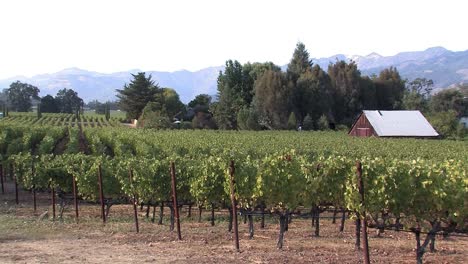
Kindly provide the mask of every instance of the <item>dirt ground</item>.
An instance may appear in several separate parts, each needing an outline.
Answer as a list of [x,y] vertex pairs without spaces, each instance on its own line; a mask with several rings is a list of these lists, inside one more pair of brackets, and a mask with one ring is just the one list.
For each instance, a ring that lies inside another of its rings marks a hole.
[[[260,229],[260,221],[255,221],[255,236],[251,241],[248,237],[248,225],[241,222],[239,228],[241,253],[236,253],[233,244],[233,235],[227,231],[227,211],[216,211],[217,220],[214,228],[209,224],[207,211],[203,216],[203,220],[200,224],[195,217],[197,211],[193,210],[194,219],[188,219],[186,209],[181,212],[182,241],[178,241],[176,232],[169,232],[168,210],[166,207],[163,226],[146,219],[144,211],[139,211],[140,223],[140,233],[136,234],[133,219],[133,208],[129,205],[113,206],[110,212],[108,223],[103,225],[99,217],[100,213],[98,205],[81,204],[79,223],[75,223],[73,209],[70,205],[65,211],[63,219],[51,220],[50,194],[44,193],[38,194],[38,211],[34,213],[32,207],[32,195],[28,192],[20,192],[20,204],[16,206],[13,189],[9,188],[6,194],[0,194],[0,263],[233,263],[361,263],[362,255],[354,249],[354,226],[352,221],[347,221],[344,234],[340,234],[338,221],[333,225],[330,220],[320,220],[321,237],[314,237],[310,219],[294,219],[285,235],[285,242],[282,250],[276,249],[279,225],[276,218],[267,218],[265,229]],[[412,233],[386,231],[381,237],[377,237],[374,230],[370,230],[369,242],[371,262],[376,263],[415,263],[415,239]],[[450,237],[445,239],[438,237],[436,241],[436,252],[424,254],[424,263],[468,263],[468,237]],[[39,220],[39,216],[47,210],[49,218]]]

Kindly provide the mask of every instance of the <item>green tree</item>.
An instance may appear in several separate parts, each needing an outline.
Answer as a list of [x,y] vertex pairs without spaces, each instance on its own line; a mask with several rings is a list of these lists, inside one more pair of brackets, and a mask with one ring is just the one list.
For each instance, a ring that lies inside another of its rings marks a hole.
[[221,129],[237,129],[237,114],[244,104],[241,94],[244,89],[242,65],[237,61],[228,60],[226,63],[224,72],[220,72],[217,82],[218,84],[218,100],[219,102],[213,111],[216,122]]
[[248,108],[242,108],[238,113],[237,117],[237,121],[238,129],[243,130],[249,130],[247,122],[249,117],[250,112]]
[[422,95],[417,93],[418,92],[410,91],[405,91],[402,101],[402,108],[408,110],[419,110],[423,112],[427,112],[428,102]]
[[119,100],[119,105],[127,114],[127,118],[132,119],[138,119],[146,105],[150,102],[160,102],[161,104],[162,99],[161,90],[157,84],[156,85],[152,79],[152,76],[146,77],[144,72],[140,72],[137,74],[132,74],[133,78],[130,83],[124,85],[123,89],[117,89],[117,96]]
[[451,110],[450,111],[436,112],[428,116],[428,120],[431,124],[437,131],[441,136],[452,138],[456,137],[459,124],[456,111]]
[[185,112],[185,106],[180,100],[179,96],[175,90],[170,88],[163,88],[164,107],[166,111],[166,113],[170,119],[171,120],[177,115],[183,115]]
[[79,113],[83,105],[83,101],[74,90],[65,88],[58,91],[55,100],[58,104],[59,110],[62,113]]
[[218,127],[217,126],[211,114],[209,113],[201,112],[197,112],[193,119],[192,120],[192,128],[197,129],[195,128],[202,129],[215,129]]
[[346,63],[345,61],[338,61],[334,64],[330,64],[328,68],[328,74],[331,80],[331,87],[332,91],[331,94],[333,98],[333,112],[335,120],[339,123],[348,125],[351,124],[355,117],[363,110],[362,93],[360,85],[361,85],[361,74],[355,62]]
[[260,130],[261,127],[259,126],[258,121],[258,117],[254,109],[250,108],[244,107],[239,112],[237,116],[238,128],[238,129],[245,130]]
[[243,76],[242,74],[243,82],[243,89],[240,95],[243,101],[243,105],[247,107],[251,105],[255,94],[255,82],[264,72],[268,70],[277,71],[281,71],[280,67],[271,62],[260,63],[256,62],[254,63],[247,63],[242,66]]
[[428,98],[430,97],[434,85],[433,80],[424,78],[417,78],[412,81],[408,83],[408,90],[415,92],[422,95],[423,97]]
[[288,79],[292,81],[294,85],[295,85],[301,74],[302,74],[311,69],[312,65],[312,62],[311,62],[309,53],[302,42],[298,42],[294,51],[293,56],[289,64],[288,63],[287,73]]
[[408,83],[407,88],[404,93],[402,100],[402,108],[409,110],[419,110],[423,112],[427,112],[428,110],[431,93],[433,85],[433,81],[425,78],[416,78],[416,79]]
[[376,90],[375,85],[372,79],[367,76],[363,76],[360,80],[360,100],[363,107],[363,110],[377,110],[377,105]]
[[209,107],[210,103],[211,105],[212,97],[206,94],[199,94],[201,95],[197,95],[193,100],[188,103],[188,107],[193,108],[197,107],[198,106],[204,106]]
[[387,110],[400,109],[405,90],[405,81],[401,79],[399,73],[395,67],[391,67],[381,71],[378,77],[374,79],[374,82],[376,90],[377,108],[381,110]]
[[468,101],[463,94],[461,90],[455,89],[446,89],[439,92],[432,97],[430,103],[430,107],[433,112],[440,112],[451,111],[451,110],[456,112],[457,117],[466,116],[468,115]]
[[206,94],[199,94],[201,95],[197,95],[193,100],[188,103],[188,107],[194,111],[196,113],[201,111],[202,112],[208,113],[211,105],[212,99],[212,97]]
[[45,95],[47,96],[42,97],[40,103],[41,107],[41,111],[45,113],[59,113],[59,106],[57,102],[54,97],[50,95]]
[[323,115],[318,119],[317,126],[319,130],[328,130],[329,128],[329,122],[326,116],[327,115]]
[[158,102],[148,102],[148,103],[143,110],[138,123],[140,127],[148,128],[161,129],[165,129],[170,127],[171,123],[163,106]]
[[303,121],[302,128],[302,129],[307,130],[313,130],[314,128],[314,122],[311,116],[310,115],[306,115],[306,116]]
[[255,85],[255,96],[253,106],[258,116],[259,123],[260,125],[269,129],[283,129],[287,128],[287,122],[291,107],[290,108],[291,89],[291,84],[287,79],[285,74],[278,71],[269,70],[263,73],[256,82]]
[[295,115],[294,112],[291,112],[289,116],[287,125],[289,130],[295,130],[297,127],[297,120]]
[[297,113],[298,113],[299,122],[303,123],[304,117],[308,114],[316,121],[321,115],[326,114],[330,111],[330,106],[332,102],[332,99],[330,95],[330,87],[331,85],[329,75],[321,69],[319,65],[314,65],[312,68],[301,74],[296,84],[293,94],[293,103]]
[[38,88],[32,85],[18,81],[17,81],[9,85],[11,86],[7,90],[9,103],[14,110],[18,112],[27,112],[31,110],[32,104],[31,99],[35,99],[39,100],[40,99],[38,95],[40,91]]

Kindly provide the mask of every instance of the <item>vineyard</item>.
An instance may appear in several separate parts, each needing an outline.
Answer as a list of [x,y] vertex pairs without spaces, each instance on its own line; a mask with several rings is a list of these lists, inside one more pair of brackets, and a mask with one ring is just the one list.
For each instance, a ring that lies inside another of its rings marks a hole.
[[87,127],[114,127],[121,126],[121,119],[113,117],[108,120],[102,115],[82,115],[76,116],[75,114],[57,113],[58,114],[52,113],[43,114],[39,119],[35,113],[25,114],[24,113],[18,114],[14,113],[3,119],[2,120],[2,124],[21,124],[25,125],[46,126],[59,126],[80,127],[78,126]]
[[[135,208],[135,226],[138,231],[137,206],[151,210],[170,208],[171,231],[179,218],[178,212],[181,208],[196,209],[200,220],[203,210],[211,211],[210,223],[215,226],[215,210],[227,210],[230,231],[236,227],[237,209],[247,223],[250,238],[254,238],[254,218],[260,218],[262,228],[266,218],[279,218],[277,248],[283,248],[283,239],[294,219],[309,219],[315,236],[321,236],[320,221],[325,215],[339,221],[342,232],[346,221],[354,221],[356,228],[356,248],[366,247],[367,235],[360,230],[374,228],[380,231],[391,230],[414,232],[417,262],[421,262],[426,249],[435,250],[435,240],[438,235],[464,236],[468,230],[468,144],[464,142],[432,140],[359,138],[351,138],[340,132],[281,132],[193,131],[127,129],[120,126],[120,120],[59,114],[41,116],[13,115],[0,121],[0,151],[2,188],[7,175],[21,189],[31,191],[34,200],[37,192],[52,191],[55,218],[55,198],[74,202],[75,216],[79,220],[79,203],[93,203],[102,205],[101,218],[105,221],[112,206],[119,204],[132,204]],[[177,202],[174,207],[171,173],[176,177]],[[236,206],[232,207],[231,192],[234,192]]]

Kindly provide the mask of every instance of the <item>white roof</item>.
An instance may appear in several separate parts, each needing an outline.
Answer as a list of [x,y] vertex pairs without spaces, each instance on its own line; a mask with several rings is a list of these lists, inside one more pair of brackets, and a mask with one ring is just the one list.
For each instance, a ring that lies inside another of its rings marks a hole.
[[366,117],[374,129],[378,136],[413,136],[417,137],[422,136],[438,136],[438,134],[422,114],[418,111],[374,111],[364,110],[363,112]]

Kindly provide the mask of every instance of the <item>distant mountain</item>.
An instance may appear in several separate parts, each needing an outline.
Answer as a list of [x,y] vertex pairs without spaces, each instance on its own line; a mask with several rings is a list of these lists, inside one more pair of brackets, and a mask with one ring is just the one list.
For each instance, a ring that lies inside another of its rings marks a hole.
[[[121,89],[125,83],[129,83],[133,77],[130,75],[142,71],[137,69],[125,72],[121,72],[106,74],[88,71],[76,68],[68,68],[55,73],[37,75],[30,78],[22,76],[18,76],[0,81],[0,88],[7,88],[13,82],[17,80],[29,83],[38,87],[41,91],[42,96],[50,94],[55,96],[58,90],[65,88],[70,88],[78,92],[79,96],[86,102],[96,99],[100,101],[112,100],[116,100],[116,89]],[[174,88],[178,93],[182,101],[187,103],[201,93],[212,95],[216,94],[217,89],[216,82],[219,72],[225,67],[210,67],[194,72],[184,70],[173,72],[146,71],[146,75],[151,74],[154,81],[161,87],[167,87]]]
[[419,77],[433,80],[436,88],[446,88],[453,85],[463,83],[468,83],[468,51],[453,52],[441,47],[433,47],[424,51],[406,52],[399,53],[394,56],[382,56],[376,53],[372,53],[366,56],[361,56],[357,55],[349,56],[339,54],[328,58],[324,58],[313,60],[314,63],[318,64],[326,70],[329,63],[333,63],[337,60],[355,61],[362,74],[369,76],[373,74],[378,75],[382,69],[392,66],[396,67],[402,77],[411,80]]
[[[436,88],[444,88],[461,83],[468,83],[468,51],[453,52],[441,47],[434,47],[423,51],[409,52],[403,52],[393,56],[382,56],[376,53],[372,53],[366,56],[338,54],[327,58],[313,59],[313,63],[317,64],[326,70],[329,64],[338,60],[355,61],[363,75],[377,74],[383,69],[394,65],[403,77],[412,80],[418,77],[424,77],[433,80]],[[6,88],[13,82],[17,80],[35,85],[41,90],[41,95],[55,95],[58,90],[64,88],[70,88],[76,91],[86,101],[97,99],[103,101],[115,99],[115,90],[121,88],[132,79],[131,73],[136,73],[140,71],[136,69],[124,72],[106,74],[75,68],[69,68],[55,73],[37,75],[30,78],[19,76],[0,80],[0,88]],[[213,95],[217,93],[217,78],[220,71],[224,70],[224,66],[207,68],[193,72],[184,70],[172,72],[147,71],[160,86],[174,88],[178,93],[183,102],[187,103],[197,95],[202,93]],[[283,65],[281,69],[286,70],[287,65]]]

